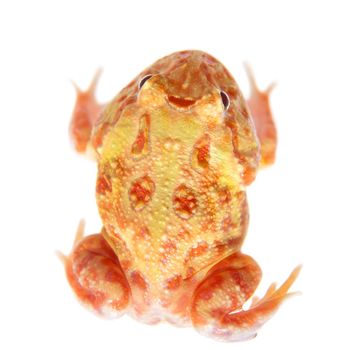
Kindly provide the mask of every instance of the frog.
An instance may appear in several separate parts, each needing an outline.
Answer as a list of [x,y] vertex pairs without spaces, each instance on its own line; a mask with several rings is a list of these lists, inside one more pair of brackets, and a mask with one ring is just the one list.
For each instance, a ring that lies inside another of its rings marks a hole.
[[197,50],[187,50],[170,54],[158,60],[139,74],[107,104],[97,102],[95,93],[100,71],[95,76],[89,88],[83,91],[77,87],[77,98],[70,123],[70,134],[77,153],[92,155],[97,162],[96,201],[102,224],[101,232],[84,236],[84,221],[80,222],[72,250],[68,256],[61,254],[68,281],[78,299],[88,308],[101,317],[114,318],[127,314],[141,322],[152,324],[166,322],[183,327],[192,327],[201,334],[222,341],[240,341],[254,338],[259,330],[274,314],[282,303],[294,293],[288,291],[299,274],[300,266],[296,267],[280,287],[273,283],[262,298],[253,295],[262,277],[262,270],[254,259],[240,251],[246,236],[249,220],[246,187],[253,182],[259,169],[275,162],[277,133],[269,99],[273,84],[263,91],[259,89],[250,66],[245,65],[251,89],[250,97],[245,99],[233,76],[221,62],[207,53]]

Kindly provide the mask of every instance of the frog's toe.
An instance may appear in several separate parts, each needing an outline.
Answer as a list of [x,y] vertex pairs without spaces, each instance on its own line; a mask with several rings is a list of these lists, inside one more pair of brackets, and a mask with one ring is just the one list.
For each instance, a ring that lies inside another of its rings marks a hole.
[[277,139],[277,133],[269,102],[270,94],[276,84],[272,83],[265,91],[261,91],[258,87],[253,73],[251,67],[247,64],[245,64],[246,71],[249,79],[251,92],[248,100],[247,98],[247,103],[250,110],[257,134],[261,147],[261,156],[260,165],[263,166],[269,165],[274,163],[276,151]]
[[67,278],[73,290],[80,301],[90,309],[102,316],[109,318],[115,318],[121,316],[126,310],[129,304],[130,298],[130,293],[129,286],[122,271],[117,257],[100,234],[95,234],[81,239],[75,243],[72,253],[67,257],[61,255],[65,266]]
[[101,70],[98,70],[95,75],[89,88],[85,91],[83,91],[74,83],[77,95],[76,102],[72,116],[70,126],[70,134],[77,152],[82,153],[86,153],[89,149],[91,135],[92,129],[103,109],[103,105],[98,103],[95,97],[95,92],[98,81],[101,74]]
[[236,253],[220,262],[210,270],[207,276],[204,280],[197,288],[194,294],[191,310],[191,317],[194,327],[202,334],[224,341],[240,341],[254,338],[262,325],[271,318],[283,301],[294,293],[288,293],[289,289],[297,277],[301,267],[297,267],[291,274],[284,284],[280,288],[276,289],[275,283],[271,285],[264,297],[260,299],[254,298],[250,309],[244,311],[243,306],[247,300],[251,297],[260,281],[261,275],[261,270],[255,261],[250,257],[240,253]]

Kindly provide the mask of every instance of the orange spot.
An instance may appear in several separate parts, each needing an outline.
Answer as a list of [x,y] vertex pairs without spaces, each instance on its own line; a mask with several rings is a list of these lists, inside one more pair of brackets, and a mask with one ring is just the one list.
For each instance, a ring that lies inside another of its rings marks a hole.
[[166,252],[170,253],[174,253],[176,250],[176,243],[168,239],[168,240],[164,242],[162,246]]
[[175,242],[169,239],[162,244],[163,251],[161,255],[161,262],[164,264],[166,264],[168,260],[168,257],[173,255],[175,254],[177,249],[176,244]]
[[198,149],[198,153],[197,156],[198,162],[201,166],[206,167],[208,166],[209,154],[209,144],[206,144]]
[[144,131],[141,131],[138,135],[136,140],[132,146],[132,153],[137,154],[141,153],[144,147],[146,142],[146,138],[145,133]]
[[140,118],[139,123],[139,131],[135,141],[134,142],[131,148],[131,151],[133,155],[138,156],[142,156],[148,153],[149,149],[149,135],[150,117],[147,113]]
[[206,134],[200,138],[195,144],[193,148],[191,159],[191,163],[192,167],[196,170],[201,170],[205,169],[209,167],[210,155],[210,138],[208,134]]
[[105,174],[101,173],[100,173],[98,177],[96,186],[96,190],[98,194],[104,194],[107,192],[111,192],[112,190],[111,182],[109,178],[107,178]]
[[182,281],[182,277],[180,275],[176,275],[170,278],[165,281],[165,288],[166,288],[170,290],[175,290],[180,287]]
[[189,219],[195,212],[197,208],[197,201],[194,192],[187,186],[182,184],[175,189],[173,196],[173,208],[175,212],[180,218],[185,219]]
[[132,207],[137,211],[141,210],[150,202],[155,190],[155,185],[151,178],[147,175],[137,179],[133,182],[129,191],[129,197]]
[[147,284],[141,273],[138,271],[133,271],[131,274],[130,279],[131,283],[135,286],[140,289],[145,290],[147,289]]
[[192,247],[189,251],[188,255],[189,259],[191,259],[199,256],[204,254],[208,249],[208,244],[205,242],[200,242],[196,247]]
[[222,205],[230,203],[230,202],[232,198],[231,194],[228,188],[224,187],[226,188],[222,188],[218,189],[219,203]]

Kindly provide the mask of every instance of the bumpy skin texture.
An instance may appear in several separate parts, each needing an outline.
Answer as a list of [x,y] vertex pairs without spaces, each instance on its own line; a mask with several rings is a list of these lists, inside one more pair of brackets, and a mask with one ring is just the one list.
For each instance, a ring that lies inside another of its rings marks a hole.
[[[242,306],[253,294],[261,278],[261,270],[254,260],[240,251],[248,226],[248,212],[245,187],[254,180],[259,166],[272,163],[275,157],[276,132],[268,102],[268,92],[259,92],[250,72],[252,94],[247,105],[234,79],[223,65],[213,57],[201,51],[183,51],[164,57],[142,72],[105,107],[98,105],[93,95],[96,79],[87,92],[78,92],[77,104],[72,118],[71,131],[76,148],[80,153],[93,148],[98,162],[98,173],[96,189],[97,202],[103,225],[102,233],[84,238],[80,227],[73,251],[65,260],[68,279],[80,300],[98,313],[107,316],[119,316],[125,312],[144,322],[153,323],[164,320],[181,325],[192,325],[200,332],[220,340],[230,341],[248,339],[255,336],[257,330],[277,309],[297,275],[299,269],[295,269],[284,285],[277,291],[274,284],[260,301],[255,298],[250,310],[243,311]],[[248,107],[255,113],[251,117]]]

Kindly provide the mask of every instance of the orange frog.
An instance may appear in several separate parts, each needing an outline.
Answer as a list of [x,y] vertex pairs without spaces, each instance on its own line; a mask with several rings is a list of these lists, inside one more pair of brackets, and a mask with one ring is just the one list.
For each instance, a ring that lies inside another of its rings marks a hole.
[[164,57],[145,70],[132,81],[106,106],[99,105],[94,96],[97,75],[88,91],[79,91],[70,129],[77,152],[93,152],[98,162],[98,174],[96,188],[97,203],[103,226],[101,233],[83,237],[83,223],[79,228],[73,249],[69,256],[63,258],[69,283],[80,300],[99,315],[115,318],[127,313],[143,322],[153,324],[163,320],[182,326],[192,325],[199,332],[219,340],[232,341],[249,339],[255,336],[259,328],[270,318],[289,295],[288,291],[301,269],[297,267],[278,290],[273,283],[262,299],[254,297],[249,308],[242,309],[247,300],[251,298],[261,279],[261,270],[255,260],[241,252],[248,225],[248,210],[245,187],[253,181],[259,167],[273,163],[275,156],[276,132],[269,106],[268,93],[259,91],[252,75],[248,69],[252,91],[251,96],[246,102],[233,77],[218,60],[201,51],[182,51]]

